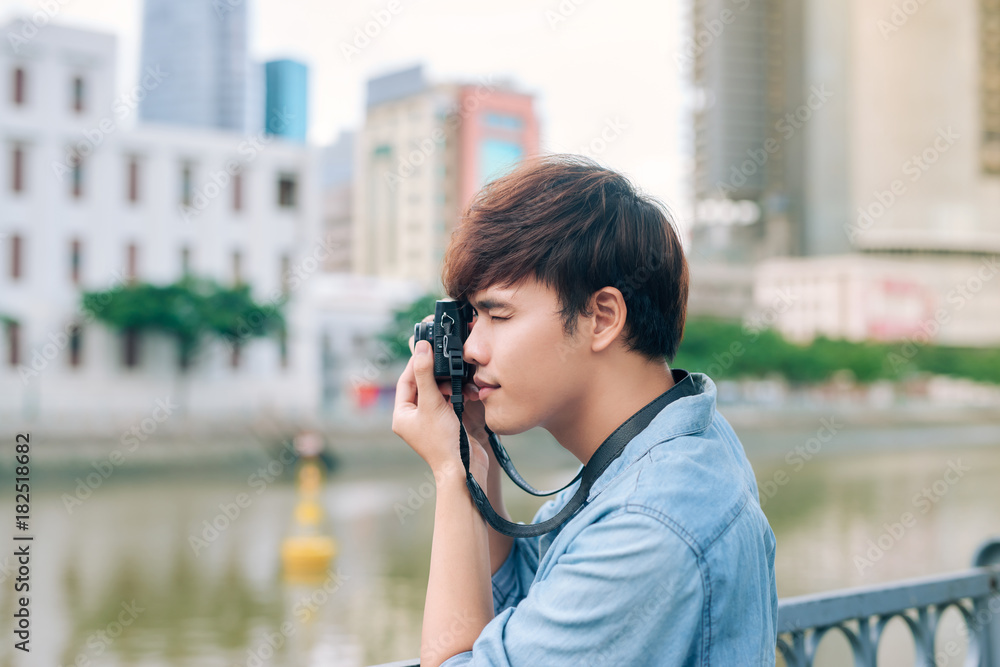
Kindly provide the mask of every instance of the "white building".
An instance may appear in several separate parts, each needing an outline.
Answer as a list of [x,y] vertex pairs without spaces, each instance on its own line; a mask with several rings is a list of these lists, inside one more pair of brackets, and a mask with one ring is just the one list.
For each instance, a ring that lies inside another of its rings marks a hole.
[[421,285],[413,281],[399,280],[345,273],[332,273],[317,277],[311,291],[316,308],[317,327],[320,332],[322,368],[322,409],[325,417],[343,424],[378,423],[391,413],[396,383],[409,358],[408,354],[401,357],[394,355],[390,347],[378,339],[378,335],[387,330],[392,322],[393,311],[404,309],[426,293]]
[[[328,253],[322,232],[314,150],[260,134],[244,135],[215,130],[134,125],[138,103],[169,74],[153,69],[142,72],[137,86],[115,95],[116,39],[109,35],[51,25],[14,49],[6,39],[0,53],[0,312],[3,322],[0,373],[0,423],[8,430],[41,427],[77,433],[118,431],[151,415],[159,400],[179,405],[176,411],[202,423],[273,415],[277,419],[309,419],[315,414],[320,393],[318,337],[308,299],[310,283]],[[81,309],[81,292],[105,290],[133,279],[156,284],[172,283],[187,272],[229,284],[249,283],[255,301],[266,306],[284,301],[288,333],[284,346],[273,338],[252,338],[235,353],[231,345],[215,339],[185,372],[180,372],[177,342],[160,334],[121,336]],[[26,35],[23,22],[13,22],[2,32]]]
[[907,341],[954,346],[993,346],[1000,337],[1000,257],[988,255],[976,258],[959,255],[929,257],[917,255],[897,257],[860,253],[808,258],[775,258],[761,263],[755,272],[754,291],[755,312],[750,319],[754,328],[774,327],[791,340],[806,342],[819,335],[850,340]]

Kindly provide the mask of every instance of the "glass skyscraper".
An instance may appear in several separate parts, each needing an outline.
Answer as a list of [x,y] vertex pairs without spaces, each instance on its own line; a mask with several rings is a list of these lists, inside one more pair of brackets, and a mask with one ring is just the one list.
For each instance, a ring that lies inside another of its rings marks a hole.
[[231,1],[207,2],[203,0],[145,0],[143,22],[142,69],[158,69],[165,74],[163,81],[148,92],[139,110],[143,121],[225,129],[242,132],[253,126],[259,111],[251,116],[250,97],[253,71],[248,56],[248,3]]
[[265,63],[265,72],[266,88],[264,124],[266,133],[305,143],[307,133],[308,77],[308,67],[304,64],[293,60],[283,59]]

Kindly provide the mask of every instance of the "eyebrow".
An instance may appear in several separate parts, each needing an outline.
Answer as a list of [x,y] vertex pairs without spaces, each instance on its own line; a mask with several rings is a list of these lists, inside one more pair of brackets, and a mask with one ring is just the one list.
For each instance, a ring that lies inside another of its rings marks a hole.
[[513,306],[508,302],[492,298],[487,298],[478,301],[470,300],[471,305],[477,310],[487,310],[509,308]]

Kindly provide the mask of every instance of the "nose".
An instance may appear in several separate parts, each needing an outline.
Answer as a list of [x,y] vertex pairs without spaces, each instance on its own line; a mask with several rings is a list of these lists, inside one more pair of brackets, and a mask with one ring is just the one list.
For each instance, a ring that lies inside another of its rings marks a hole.
[[484,340],[483,327],[479,328],[480,334],[476,333],[477,329],[475,321],[469,323],[469,334],[465,342],[463,349],[463,361],[479,366],[483,366],[487,364],[489,360],[487,347]]

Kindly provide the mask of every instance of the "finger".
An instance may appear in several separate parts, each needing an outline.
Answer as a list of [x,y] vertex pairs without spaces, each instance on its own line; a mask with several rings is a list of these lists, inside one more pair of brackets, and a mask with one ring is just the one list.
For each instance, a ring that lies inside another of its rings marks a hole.
[[396,386],[395,403],[395,410],[407,407],[415,408],[417,387],[415,379],[413,366],[415,361],[411,358],[401,374]]
[[[473,401],[479,401],[479,389],[474,383],[468,382],[463,385],[463,396],[467,399]],[[450,396],[450,390],[449,393]]]
[[413,368],[416,380],[416,389],[420,395],[428,398],[441,395],[434,374],[434,356],[432,352],[430,343],[426,341],[418,341],[415,347],[415,354],[412,358]]

